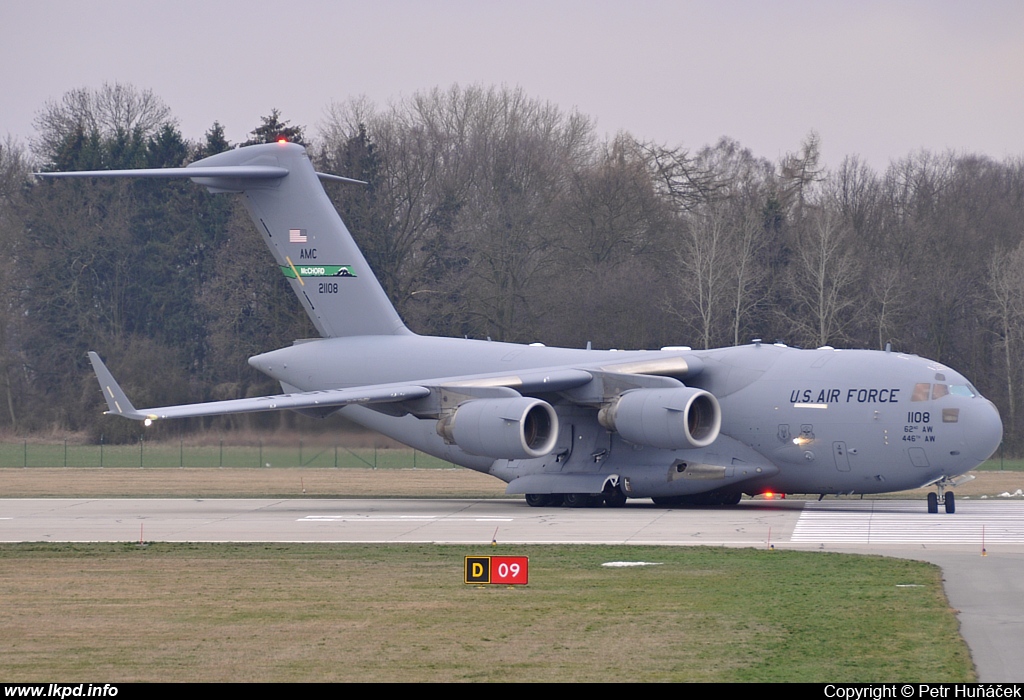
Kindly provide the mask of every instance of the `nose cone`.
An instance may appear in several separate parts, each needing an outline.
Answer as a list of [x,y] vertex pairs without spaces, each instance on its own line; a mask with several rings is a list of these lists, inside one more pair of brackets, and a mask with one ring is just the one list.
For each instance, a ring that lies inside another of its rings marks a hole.
[[963,419],[964,439],[966,447],[966,452],[980,463],[988,459],[996,450],[1001,442],[1003,433],[1003,427],[998,410],[993,403],[986,399],[979,397],[971,402],[971,407],[962,413]]

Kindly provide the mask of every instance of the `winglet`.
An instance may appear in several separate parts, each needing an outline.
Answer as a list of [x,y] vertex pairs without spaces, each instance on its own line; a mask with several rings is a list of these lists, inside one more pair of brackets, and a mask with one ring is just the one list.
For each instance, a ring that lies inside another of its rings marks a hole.
[[98,380],[109,409],[106,414],[118,415],[128,418],[139,420],[151,419],[156,417],[138,412],[132,404],[100,358],[97,353],[89,351],[88,355]]

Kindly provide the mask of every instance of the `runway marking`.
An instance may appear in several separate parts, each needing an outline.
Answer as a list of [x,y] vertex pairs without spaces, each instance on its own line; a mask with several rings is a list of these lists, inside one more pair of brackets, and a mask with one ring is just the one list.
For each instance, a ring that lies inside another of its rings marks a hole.
[[924,501],[850,501],[807,502],[792,533],[791,541],[797,543],[813,542],[859,544],[906,543],[955,543],[980,544],[983,536],[986,543],[1024,543],[1024,502],[981,502],[958,500],[955,514],[928,514]]
[[298,522],[353,522],[366,523],[371,522],[375,523],[386,522],[435,522],[439,521],[450,522],[511,522],[514,518],[482,517],[465,517],[427,516],[375,516],[331,515],[308,515],[295,521]]

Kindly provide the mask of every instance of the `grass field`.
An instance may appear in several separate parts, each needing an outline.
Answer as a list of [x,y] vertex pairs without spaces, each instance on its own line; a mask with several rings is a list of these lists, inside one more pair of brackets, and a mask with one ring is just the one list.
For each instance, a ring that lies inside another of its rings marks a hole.
[[[1,610],[0,677],[10,681],[339,681],[343,680],[590,681],[960,681],[974,679],[969,655],[943,595],[939,570],[922,563],[835,554],[689,548],[549,547],[488,548],[315,545],[176,545],[156,543],[142,549],[131,545],[0,545]],[[355,461],[333,468],[334,448],[237,448],[167,444],[104,448],[105,467],[63,468],[63,444],[32,445],[0,446],[0,493],[5,497],[504,497],[504,484],[493,477],[448,465],[405,449],[354,449]],[[460,583],[463,555],[523,553],[532,557],[530,587],[478,589]],[[957,489],[959,498],[995,497],[1024,487],[1024,470],[996,467]],[[654,568],[605,569],[602,561],[658,561]],[[924,498],[924,490],[889,497]],[[264,466],[243,466],[265,455]],[[26,454],[41,456],[24,469]]]
[[452,468],[451,464],[410,448],[351,448],[341,444],[296,441],[291,445],[267,444],[225,444],[147,443],[143,442],[133,445],[94,445],[69,442],[36,442],[24,440],[0,442],[0,467],[70,467],[93,468],[100,467],[125,468],[220,467],[251,468],[286,467],[335,468]]
[[[218,440],[208,437],[199,442],[142,442],[132,445],[104,445],[84,444],[78,440],[56,441],[49,440],[15,439],[0,440],[0,467],[52,467],[171,468],[175,467],[284,468],[300,467],[321,468],[415,468],[419,469],[452,468],[452,464],[418,451],[388,442],[388,447],[351,446],[351,436],[332,442],[322,435],[305,441],[300,438],[273,441],[265,444],[257,440],[238,442]],[[976,471],[999,471],[1024,472],[1024,459],[996,457],[978,467]]]
[[[409,681],[907,681],[950,682],[973,680],[970,657],[942,591],[939,569],[919,562],[837,554],[697,548],[541,546],[484,548],[422,546],[268,545],[30,545],[0,545],[4,599],[0,645],[0,677],[7,681]],[[530,556],[530,586],[482,588],[462,584],[463,556],[473,554],[513,554]],[[605,568],[608,561],[656,562],[657,567]]]
[[1024,472],[1024,459],[1014,458],[1002,458],[998,456],[989,460],[977,468],[980,471],[1013,471]]

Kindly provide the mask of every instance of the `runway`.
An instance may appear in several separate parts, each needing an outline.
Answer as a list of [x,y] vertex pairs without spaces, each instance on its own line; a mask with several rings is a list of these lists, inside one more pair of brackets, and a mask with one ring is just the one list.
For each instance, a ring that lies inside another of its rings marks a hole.
[[0,542],[39,541],[129,541],[142,539],[175,542],[364,542],[489,543],[496,534],[502,542],[529,544],[558,543],[668,545],[772,546],[886,553],[891,548],[981,553],[983,547],[1024,552],[1024,501],[960,500],[956,514],[926,514],[923,502],[890,500],[746,501],[733,508],[668,509],[640,501],[621,509],[530,508],[521,500],[399,499],[0,499]]
[[0,542],[101,542],[138,540],[176,542],[321,542],[489,544],[493,538],[504,544],[551,544],[555,543],[759,547],[880,554],[929,561],[942,566],[949,600],[959,612],[963,634],[971,649],[981,682],[1021,681],[1024,667],[1024,501],[959,500],[956,514],[927,514],[924,502],[891,500],[745,501],[733,508],[661,509],[641,500],[620,509],[529,508],[522,500],[389,499],[0,499]]

